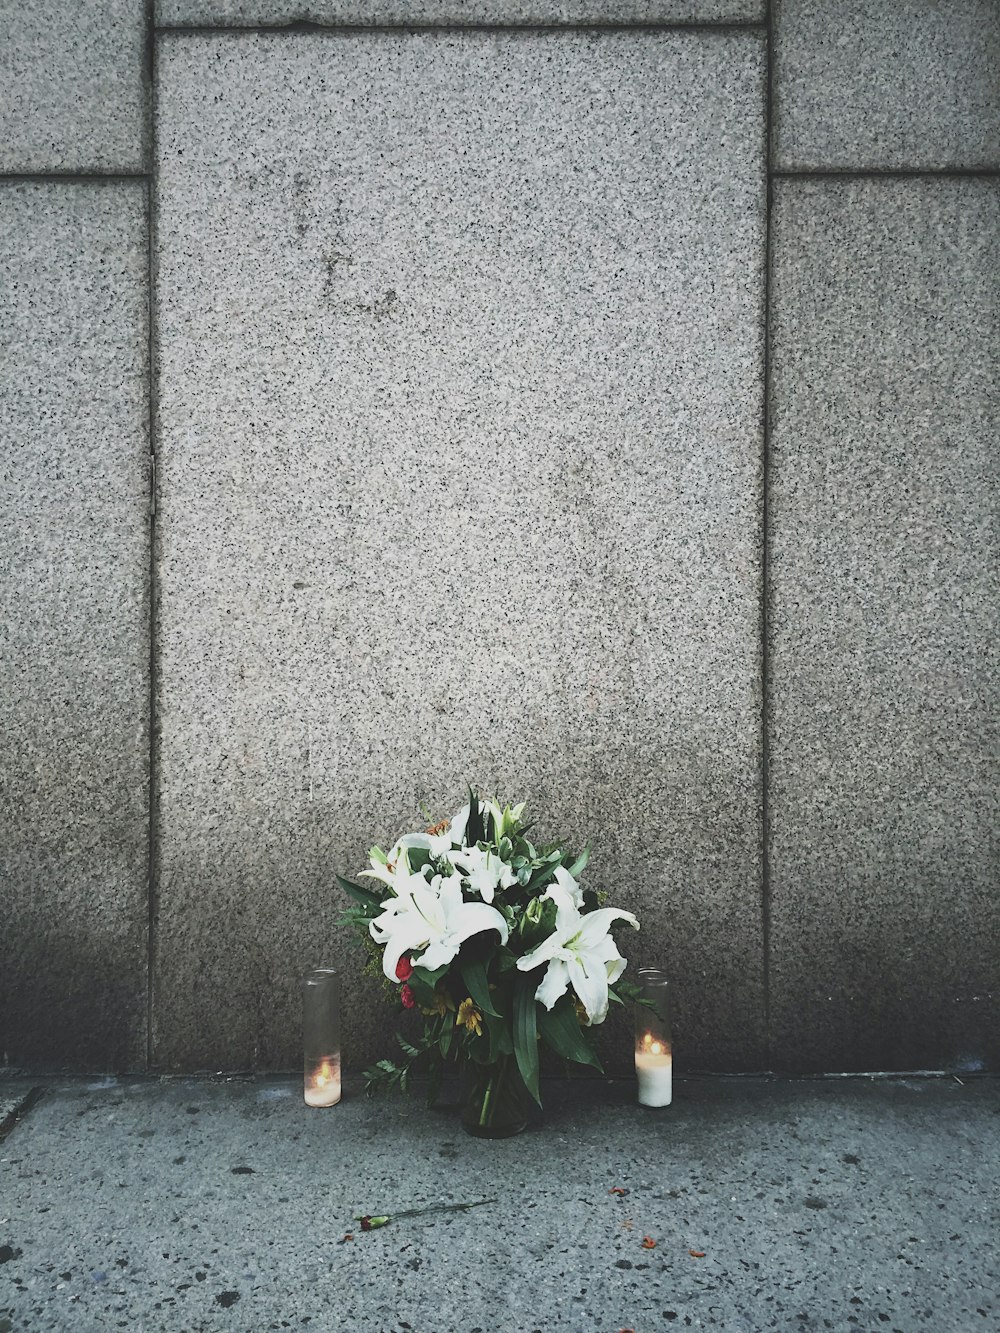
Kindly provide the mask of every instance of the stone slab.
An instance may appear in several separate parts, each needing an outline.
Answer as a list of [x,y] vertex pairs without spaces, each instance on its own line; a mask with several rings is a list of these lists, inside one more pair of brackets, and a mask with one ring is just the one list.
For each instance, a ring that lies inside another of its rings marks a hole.
[[308,22],[330,25],[437,24],[461,27],[478,24],[519,25],[542,24],[586,24],[763,22],[764,0],[373,0],[313,0],[312,4],[303,0],[156,0],[158,24],[222,24],[238,26]]
[[[156,1333],[216,1329],[502,1330],[509,1332],[718,1328],[731,1333],[797,1333],[814,1325],[849,1330],[972,1330],[996,1327],[1000,1276],[995,1242],[1000,1098],[996,1081],[798,1082],[678,1080],[673,1108],[653,1113],[633,1105],[633,1082],[545,1087],[546,1115],[517,1139],[490,1143],[463,1135],[453,1109],[425,1110],[419,1099],[369,1103],[356,1091],[332,1111],[306,1110],[299,1085],[280,1082],[53,1087],[0,1151],[0,1254],[7,1255],[0,1312],[15,1328],[96,1333],[119,1326]],[[476,1209],[396,1219],[380,1230],[361,1232],[355,1216],[488,1200]]]
[[996,383],[1000,354],[1000,181],[911,179],[903,181],[779,182],[774,211],[770,527],[770,622],[771,998],[775,1066],[824,1069],[979,1068],[1000,1063],[1000,903],[997,896],[1000,765],[995,732],[1000,685],[995,656],[997,606],[1000,602]]
[[774,0],[775,48],[774,103],[774,165],[783,169],[940,168],[1000,167],[1000,7],[992,0],[893,0],[893,4],[871,0]]
[[632,965],[664,959],[676,974],[679,1056],[689,1066],[762,1067],[759,778],[759,592],[763,211],[763,45],[755,35],[376,35],[347,41],[260,36],[163,38],[159,51],[160,510],[158,515],[160,788],[158,964],[153,1024],[156,1060],[166,1068],[294,1067],[299,1058],[298,978],[311,966],[337,960],[348,969],[346,1060],[355,1067],[386,1050],[392,1021],[344,936],[333,872],[361,870],[367,846],[423,821],[417,805],[456,809],[466,781],[529,797],[544,830],[594,845],[592,878],[644,918]]
[[133,172],[145,170],[146,112],[147,96],[145,74],[146,17],[144,0],[29,0],[0,0],[0,169],[7,172],[94,171]]
[[0,323],[5,371],[0,381],[0,433],[4,446],[0,558],[0,817],[4,923],[0,939],[0,1047],[6,1060],[23,1066],[136,1067],[144,1050],[147,897],[149,625],[146,191],[139,184],[16,184],[0,183]]

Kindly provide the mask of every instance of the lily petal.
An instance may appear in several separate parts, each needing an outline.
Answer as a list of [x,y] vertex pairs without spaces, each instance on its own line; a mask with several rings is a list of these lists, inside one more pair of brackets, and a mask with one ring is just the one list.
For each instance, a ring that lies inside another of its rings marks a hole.
[[453,817],[449,826],[448,832],[452,845],[460,847],[464,845],[466,830],[471,807],[466,803]]
[[506,920],[496,909],[480,903],[463,904],[461,912],[451,924],[450,932],[453,938],[461,942],[480,932],[496,929],[499,933],[501,945],[507,943],[509,932]]
[[543,978],[536,990],[535,997],[538,1002],[543,1004],[547,1010],[551,1010],[556,1002],[564,995],[569,985],[570,977],[567,963],[560,959],[550,961]]
[[387,936],[382,961],[384,975],[392,982],[397,982],[396,971],[397,964],[404,953],[419,950],[426,942],[426,932],[422,936],[417,922],[407,923],[410,928],[397,930]]
[[612,923],[617,920],[625,920],[638,931],[640,925],[634,914],[620,909],[603,908],[585,915],[582,919],[583,923],[579,935],[580,948],[587,949],[592,947],[607,934]]
[[574,955],[568,964],[569,977],[577,996],[584,1007],[591,1024],[596,1025],[604,1022],[608,1009],[608,981],[605,965],[590,958]]
[[557,952],[561,951],[564,943],[563,933],[557,929],[531,951],[517,959],[516,966],[518,970],[530,971],[543,963],[553,959]]
[[578,883],[563,866],[558,866],[555,872],[555,881],[566,894],[578,910],[584,906],[583,893]]

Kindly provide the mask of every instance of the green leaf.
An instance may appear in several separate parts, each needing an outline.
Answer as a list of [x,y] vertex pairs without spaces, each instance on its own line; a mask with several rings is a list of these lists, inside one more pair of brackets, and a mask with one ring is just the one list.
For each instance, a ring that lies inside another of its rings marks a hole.
[[557,1003],[550,1012],[542,1008],[538,1015],[538,1029],[544,1041],[560,1056],[577,1063],[590,1065],[603,1073],[603,1068],[584,1036],[576,1016],[574,1003],[565,997]]
[[503,1055],[513,1054],[513,1045],[509,1025],[505,1019],[486,1016],[484,1020],[486,1025],[490,1043],[489,1050],[489,1061],[493,1062]]
[[409,1057],[411,1061],[419,1057],[421,1053],[417,1048],[407,1041],[400,1035],[396,1033],[396,1040],[403,1052]]
[[568,872],[573,878],[577,878],[581,874],[588,864],[590,853],[589,848],[585,847],[578,856],[568,868]]
[[481,807],[477,796],[470,785],[469,790],[469,815],[466,828],[465,845],[471,847],[483,839],[485,834]]
[[536,1025],[536,1009],[535,992],[537,984],[537,971],[531,974],[519,973],[514,985],[514,1047],[517,1064],[526,1087],[533,1099],[541,1106],[539,1087],[539,1064]]
[[477,1008],[484,1014],[494,1017],[500,1016],[494,1006],[491,999],[486,971],[482,961],[477,959],[460,960],[460,971],[469,993]]
[[452,1017],[450,1013],[444,1017],[446,1020],[441,1032],[439,1039],[439,1047],[442,1057],[447,1057],[451,1046],[455,1031],[454,1022],[447,1022],[447,1019]]
[[407,852],[407,860],[411,873],[419,873],[432,859],[429,851],[424,848],[410,848]]
[[505,946],[500,946],[497,951],[497,960],[499,973],[502,975],[515,969],[517,960],[515,955],[510,949]]
[[351,898],[362,906],[370,909],[374,916],[381,908],[381,902],[379,897],[373,892],[339,875],[335,875],[337,882],[343,891]]
[[533,895],[537,895],[540,890],[545,887],[554,879],[556,870],[561,863],[558,858],[554,863],[547,861],[533,877],[528,886]]
[[436,987],[438,983],[448,970],[448,964],[433,970],[430,970],[422,966],[418,965],[413,970],[411,977],[417,977],[419,981],[426,985],[432,990]]

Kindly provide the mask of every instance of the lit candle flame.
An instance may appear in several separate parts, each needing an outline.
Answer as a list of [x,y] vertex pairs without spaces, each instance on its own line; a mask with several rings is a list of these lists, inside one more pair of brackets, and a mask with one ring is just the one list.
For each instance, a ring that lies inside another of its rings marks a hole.
[[328,1061],[324,1060],[319,1069],[314,1076],[314,1087],[322,1088],[331,1082],[332,1075],[332,1071]]

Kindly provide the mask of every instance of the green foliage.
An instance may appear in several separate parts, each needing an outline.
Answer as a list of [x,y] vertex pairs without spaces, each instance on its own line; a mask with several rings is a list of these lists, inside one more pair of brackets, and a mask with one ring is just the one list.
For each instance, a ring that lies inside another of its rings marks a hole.
[[589,1065],[603,1073],[602,1065],[590,1045],[579,1022],[573,1000],[567,994],[549,1011],[539,1006],[537,1020],[538,1031],[550,1048],[565,1059],[578,1063]]
[[539,1064],[536,1023],[536,1004],[534,993],[538,983],[537,973],[519,973],[514,985],[514,1015],[513,1038],[515,1056],[522,1079],[529,1093],[537,1103],[541,1105],[539,1086]]
[[459,958],[459,969],[470,996],[481,1013],[496,1018],[500,1017],[492,1002],[486,970],[482,961],[478,959],[463,958]]
[[485,839],[485,829],[482,810],[478,797],[470,785],[469,790],[469,814],[466,826],[465,841],[466,845],[472,847]]
[[370,917],[377,915],[381,910],[381,905],[379,897],[375,892],[337,875],[336,879],[342,890]]

